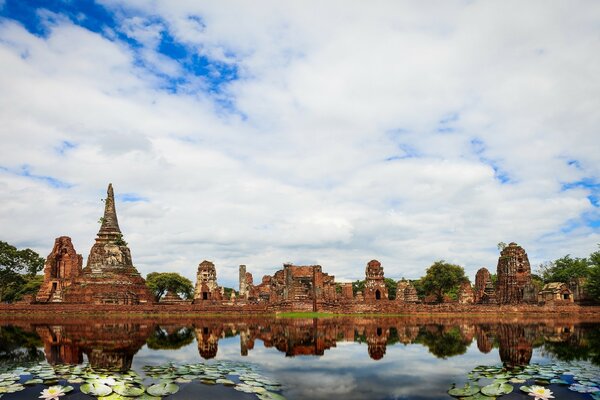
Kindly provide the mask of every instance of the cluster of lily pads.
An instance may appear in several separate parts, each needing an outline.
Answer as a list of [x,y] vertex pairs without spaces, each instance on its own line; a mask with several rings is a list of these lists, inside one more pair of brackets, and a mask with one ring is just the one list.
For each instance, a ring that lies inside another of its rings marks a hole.
[[5,393],[13,393],[23,390],[28,386],[45,385],[49,387],[42,390],[40,398],[55,399],[78,390],[87,395],[93,396],[101,400],[159,400],[163,397],[178,393],[180,385],[196,381],[208,385],[220,385],[229,386],[238,391],[255,394],[261,400],[286,400],[281,394],[282,386],[271,379],[260,375],[254,365],[238,362],[219,361],[208,364],[204,363],[180,365],[168,364],[160,366],[147,366],[143,368],[146,378],[131,370],[124,372],[93,368],[87,364],[79,365],[51,365],[45,362],[29,367],[19,367],[7,372],[0,374],[0,398]]
[[[593,400],[600,400],[600,368],[591,364],[582,363],[557,362],[553,364],[535,364],[507,369],[501,365],[489,366],[479,366],[475,368],[467,375],[468,381],[463,387],[457,387],[454,383],[447,394],[462,400],[492,400],[511,393],[516,390],[529,394],[537,399],[549,399],[552,392],[547,388],[553,385],[562,385],[567,386],[569,390],[580,393],[588,393]],[[545,392],[539,388],[545,388],[546,396],[535,393]]]
[[[147,376],[163,381],[168,380],[178,383],[187,383],[198,379],[202,384],[213,385],[220,384],[225,386],[229,386],[238,391],[256,394],[260,400],[284,400],[285,398],[280,394],[282,387],[279,383],[258,373],[256,366],[247,363],[228,361],[219,361],[209,364],[202,363],[178,365],[169,364],[161,366],[147,366],[143,368]],[[228,377],[238,380],[237,383]]]

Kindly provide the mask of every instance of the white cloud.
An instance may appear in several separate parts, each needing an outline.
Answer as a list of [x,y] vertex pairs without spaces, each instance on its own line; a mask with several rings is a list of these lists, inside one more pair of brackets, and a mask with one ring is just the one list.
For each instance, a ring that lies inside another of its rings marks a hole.
[[[215,261],[221,282],[234,286],[238,264],[247,264],[257,280],[286,261],[319,263],[342,280],[361,278],[368,259],[380,259],[388,276],[417,278],[436,258],[461,263],[472,277],[480,266],[495,267],[498,241],[517,241],[527,249],[533,264],[569,253],[585,257],[600,241],[600,230],[581,221],[583,213],[599,214],[587,198],[588,188],[562,189],[562,184],[600,177],[599,136],[600,98],[598,20],[600,5],[584,1],[566,8],[559,2],[444,2],[433,7],[420,3],[382,2],[368,5],[351,2],[254,3],[134,2],[104,1],[105,6],[118,10],[119,30],[144,45],[135,51],[115,35],[103,36],[55,17],[46,37],[33,36],[15,21],[0,20],[0,134],[2,141],[0,169],[2,239],[47,254],[56,235],[72,235],[77,250],[86,256],[94,238],[107,182],[112,181],[118,193],[135,193],[149,201],[117,204],[120,222],[139,270],[145,274],[155,270],[180,271],[191,279],[203,258]],[[209,92],[207,79],[196,77],[175,61],[157,52],[164,31],[195,53],[237,67],[238,79],[222,85],[221,93]],[[43,180],[17,176],[25,164],[33,175],[53,177],[74,186],[69,189],[54,189]],[[185,77],[180,91],[165,90],[165,79]],[[76,145],[62,154],[56,150],[64,140]],[[236,111],[231,112],[215,99],[231,100]],[[497,174],[505,174],[510,182],[502,185]]]

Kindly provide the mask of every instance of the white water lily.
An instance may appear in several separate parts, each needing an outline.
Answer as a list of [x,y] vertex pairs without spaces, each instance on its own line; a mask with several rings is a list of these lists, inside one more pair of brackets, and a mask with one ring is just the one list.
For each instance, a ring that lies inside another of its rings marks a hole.
[[535,385],[530,388],[529,396],[534,396],[534,400],[547,400],[555,397],[551,395],[553,394],[553,392],[541,386],[535,386]]
[[45,400],[58,400],[59,396],[63,396],[66,394],[64,391],[62,386],[52,386],[51,388],[45,389],[41,392],[41,396],[38,397],[41,398]]

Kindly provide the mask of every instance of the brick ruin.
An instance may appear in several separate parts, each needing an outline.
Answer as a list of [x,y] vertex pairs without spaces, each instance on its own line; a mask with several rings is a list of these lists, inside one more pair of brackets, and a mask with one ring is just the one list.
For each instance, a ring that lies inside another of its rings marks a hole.
[[223,289],[217,285],[216,271],[214,263],[204,260],[198,265],[196,285],[194,295],[194,302],[211,300],[214,301],[223,299]]
[[145,285],[145,281],[133,265],[129,248],[124,240],[118,224],[112,184],[109,184],[105,201],[105,208],[101,226],[87,260],[87,266],[81,270],[81,256],[75,254],[70,238],[64,237],[56,239],[55,247],[46,262],[44,282],[36,298],[37,301],[50,302],[104,304],[141,304],[154,302],[153,296]]
[[466,282],[462,282],[459,288],[457,295],[457,300],[459,304],[470,304],[474,302],[474,292],[469,281],[464,281]]
[[365,302],[374,302],[383,299],[388,299],[388,291],[385,282],[383,268],[378,260],[371,260],[367,265],[365,271],[366,279],[364,293],[363,292]]
[[420,301],[417,294],[416,288],[407,280],[403,279],[398,281],[396,291],[396,301],[403,303],[419,303]]
[[73,278],[80,276],[82,272],[83,259],[81,255],[76,253],[70,237],[62,236],[55,239],[55,244],[44,265],[44,281],[36,296],[36,301],[41,302],[63,302],[63,292],[72,282]]
[[498,278],[496,292],[496,297],[499,304],[514,304],[523,302],[525,286],[531,285],[531,269],[527,254],[523,248],[512,242],[502,250],[498,260],[497,273]]
[[483,267],[478,270],[475,277],[474,296],[474,302],[478,304],[492,304],[496,302],[495,295],[495,289],[492,281],[490,272],[487,268]]

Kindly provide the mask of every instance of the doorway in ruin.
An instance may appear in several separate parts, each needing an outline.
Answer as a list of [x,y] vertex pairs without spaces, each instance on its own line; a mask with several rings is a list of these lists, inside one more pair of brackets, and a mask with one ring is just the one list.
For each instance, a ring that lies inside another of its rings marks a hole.
[[202,292],[202,296],[203,300],[207,300],[208,298],[208,292]]
[[381,298],[381,294],[380,290],[376,290],[375,294],[375,298],[378,300],[382,299]]

